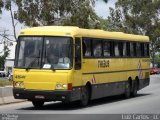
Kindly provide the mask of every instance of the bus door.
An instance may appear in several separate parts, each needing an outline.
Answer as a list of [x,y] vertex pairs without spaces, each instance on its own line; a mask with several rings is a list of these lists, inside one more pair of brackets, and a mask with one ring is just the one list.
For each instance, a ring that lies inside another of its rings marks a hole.
[[79,37],[75,38],[75,59],[74,64],[75,62],[74,69],[74,74],[73,85],[76,86],[81,86],[82,84],[82,72],[81,68],[82,64],[82,60],[81,47],[81,38],[77,38]]

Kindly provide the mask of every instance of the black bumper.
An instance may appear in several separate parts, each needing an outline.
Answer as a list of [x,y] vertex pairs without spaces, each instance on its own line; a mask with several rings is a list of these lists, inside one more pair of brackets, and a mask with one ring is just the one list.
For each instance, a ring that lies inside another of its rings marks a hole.
[[15,99],[26,99],[31,101],[36,100],[51,101],[74,101],[80,99],[78,96],[80,95],[76,95],[75,97],[75,93],[72,91],[66,90],[62,90],[46,91],[32,90],[28,90],[17,88],[13,88],[13,94]]

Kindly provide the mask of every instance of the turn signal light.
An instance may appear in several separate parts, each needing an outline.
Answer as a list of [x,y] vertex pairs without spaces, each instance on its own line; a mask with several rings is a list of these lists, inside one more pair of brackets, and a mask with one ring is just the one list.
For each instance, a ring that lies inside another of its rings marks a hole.
[[68,90],[72,90],[72,83],[68,83]]

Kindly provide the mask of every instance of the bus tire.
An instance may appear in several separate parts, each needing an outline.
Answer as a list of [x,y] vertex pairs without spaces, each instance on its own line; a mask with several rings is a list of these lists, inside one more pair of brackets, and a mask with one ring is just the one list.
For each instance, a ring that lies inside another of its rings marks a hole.
[[36,108],[40,108],[44,105],[44,101],[32,101],[33,106]]
[[82,88],[81,98],[80,103],[81,107],[82,105],[83,107],[88,105],[89,99],[89,91],[87,86],[86,86]]
[[128,80],[125,84],[125,95],[124,93],[125,97],[126,98],[130,98],[131,94],[131,85],[129,81]]
[[132,94],[132,95],[134,98],[137,94],[138,88],[138,84],[137,80],[135,80],[133,89]]

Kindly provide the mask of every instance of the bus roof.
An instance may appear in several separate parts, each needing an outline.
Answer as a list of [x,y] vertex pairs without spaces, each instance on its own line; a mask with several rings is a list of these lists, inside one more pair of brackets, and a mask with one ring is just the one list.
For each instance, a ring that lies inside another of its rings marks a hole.
[[128,34],[121,32],[112,32],[96,29],[85,29],[77,27],[71,26],[44,26],[40,27],[36,27],[24,29],[20,32],[19,36],[29,36],[27,35],[35,36],[39,35],[42,36],[73,36],[82,37],[99,38],[109,39],[122,40],[127,40],[136,41],[149,42],[149,37],[147,36],[140,35]]

